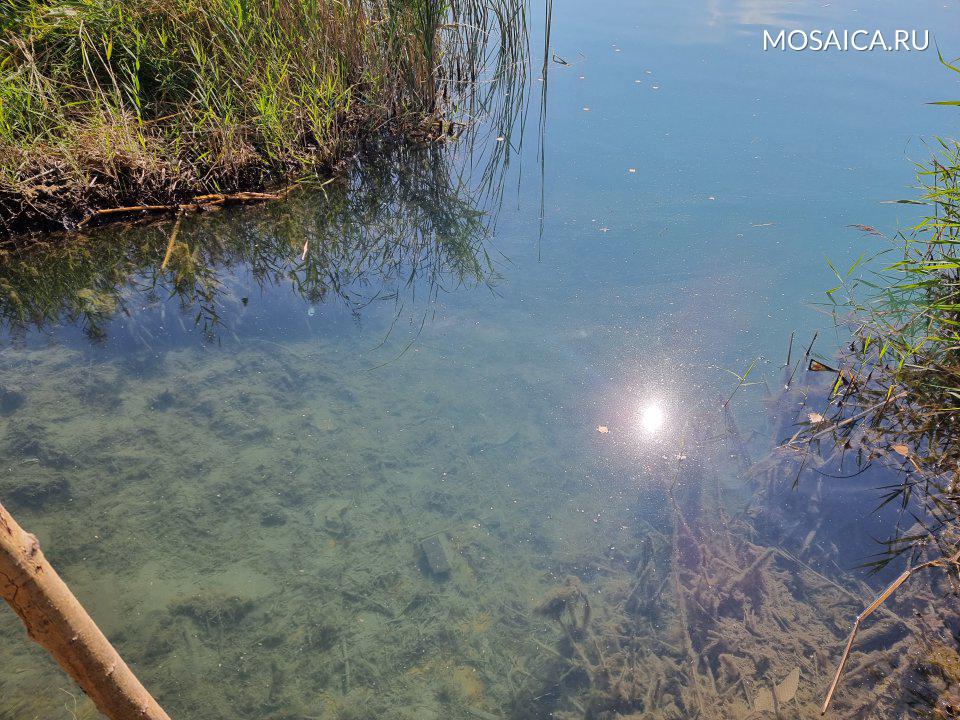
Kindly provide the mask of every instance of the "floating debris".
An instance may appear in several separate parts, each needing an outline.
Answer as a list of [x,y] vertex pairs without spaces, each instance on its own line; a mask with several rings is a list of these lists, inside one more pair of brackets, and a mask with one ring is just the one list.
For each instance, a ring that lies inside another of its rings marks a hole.
[[881,237],[885,235],[874,227],[862,224],[853,224],[847,226],[849,227],[857,229],[865,233]]
[[840,371],[831,367],[825,364],[814,359],[810,359],[808,367],[808,370],[812,372],[829,372],[836,373]]

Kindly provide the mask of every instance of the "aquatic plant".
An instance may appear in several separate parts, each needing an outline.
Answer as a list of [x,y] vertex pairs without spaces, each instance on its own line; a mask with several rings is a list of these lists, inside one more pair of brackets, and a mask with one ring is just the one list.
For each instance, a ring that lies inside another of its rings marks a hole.
[[[758,463],[749,463],[745,477],[754,494],[747,511],[733,511],[722,497],[720,476],[742,464],[743,445],[733,419],[721,409],[704,411],[691,425],[698,429],[690,444],[696,450],[644,469],[641,484],[656,486],[665,497],[664,516],[633,525],[633,547],[583,566],[606,566],[597,578],[568,579],[549,592],[533,612],[553,618],[562,634],[554,645],[552,669],[540,671],[545,684],[560,688],[550,717],[613,720],[620,718],[741,718],[814,716],[829,682],[828,673],[842,647],[841,627],[847,614],[856,612],[861,590],[846,572],[830,577],[815,569],[836,561],[832,548],[781,533],[794,509],[782,504],[782,489],[789,491],[804,460],[796,453],[774,446]],[[910,673],[916,666],[903,660],[920,641],[887,609],[871,628],[868,642],[883,639],[892,650],[881,657],[873,648],[856,647],[853,676],[871,671]],[[838,703],[842,717],[890,717],[901,701],[896,695],[879,697],[868,688],[846,688]],[[575,623],[569,607],[585,603],[589,593],[591,612]]]
[[[893,247],[865,263],[861,257],[846,273],[837,273],[839,284],[828,292],[837,322],[853,335],[835,370],[830,359],[812,369],[834,372],[835,381],[826,406],[811,406],[792,442],[843,448],[863,465],[878,461],[899,470],[901,481],[885,489],[883,504],[898,503],[907,522],[891,531],[886,553],[876,561],[879,568],[901,553],[929,544],[936,546],[958,519],[960,509],[960,290],[960,144],[940,141],[940,153],[918,171],[922,189],[920,199],[907,202],[930,208],[920,223],[893,238]],[[943,555],[953,555],[952,539],[943,546]],[[861,266],[867,269],[860,277],[853,274]],[[861,225],[859,229],[876,234],[874,229]]]
[[[873,591],[847,568],[849,548],[837,549],[836,517],[852,515],[849,503],[823,501],[821,483],[809,481],[826,467],[820,459],[773,441],[757,463],[748,461],[738,427],[725,407],[702,411],[689,425],[697,430],[680,445],[690,449],[643,468],[637,479],[640,486],[655,487],[665,499],[662,516],[635,521],[615,550],[579,564],[586,572],[565,581],[557,574],[556,585],[532,611],[553,618],[559,635],[535,673],[542,686],[531,683],[526,692],[540,697],[549,692],[554,705],[544,716],[588,720],[709,718],[816,717],[829,690],[837,717],[860,718],[912,717],[909,709],[935,710],[933,717],[945,717],[957,698],[949,685],[958,655],[951,636],[956,620],[951,608],[938,603],[945,589],[942,577],[919,565],[910,576],[911,595],[892,599],[889,587],[870,603]],[[830,389],[819,372],[796,372],[787,365],[783,390],[766,402],[776,431],[791,426],[798,400],[824,397]],[[749,506],[738,509],[723,497],[728,473],[736,476],[740,466],[750,494]],[[581,623],[563,622],[569,606],[588,596],[592,612]],[[514,716],[536,716],[520,696]],[[858,622],[844,649],[843,629],[859,613]],[[846,662],[841,685],[836,683],[838,660]]]
[[[895,471],[897,480],[883,485],[880,507],[896,506],[899,511],[876,559],[866,565],[879,573],[900,557],[907,567],[858,613],[822,709],[825,713],[844,674],[846,660],[863,621],[898,592],[936,604],[945,593],[955,594],[960,582],[960,259],[960,142],[939,140],[936,155],[918,167],[920,197],[899,202],[926,208],[922,221],[895,236],[892,248],[866,261],[862,256],[843,274],[834,269],[839,284],[828,292],[837,324],[848,329],[852,337],[833,369],[833,359],[809,360],[808,371],[833,373],[832,389],[817,401],[805,397],[800,400],[799,427],[786,445],[793,450],[814,447],[821,457],[850,458],[857,465],[856,476],[876,464]],[[937,718],[957,700],[941,688],[931,691],[925,702]],[[945,673],[928,639],[927,672],[931,677]],[[920,569],[938,575],[922,588],[915,587]],[[877,229],[857,224],[858,230],[882,237]],[[960,73],[960,67],[940,59],[952,71]],[[946,652],[955,656],[958,648],[948,647]],[[934,104],[959,105],[954,100]],[[899,590],[909,582],[911,590]],[[855,276],[858,267],[867,271]]]
[[487,113],[514,113],[517,97],[504,101],[499,89],[518,78],[526,51],[525,4],[511,0],[468,0],[461,2],[360,0],[344,3],[327,0],[242,0],[126,2],[115,0],[10,0],[0,11],[0,225],[4,234],[41,227],[71,227],[97,209],[134,205],[171,205],[201,194],[260,188],[273,182],[333,168],[364,137],[387,134],[424,137],[459,133],[464,123]]

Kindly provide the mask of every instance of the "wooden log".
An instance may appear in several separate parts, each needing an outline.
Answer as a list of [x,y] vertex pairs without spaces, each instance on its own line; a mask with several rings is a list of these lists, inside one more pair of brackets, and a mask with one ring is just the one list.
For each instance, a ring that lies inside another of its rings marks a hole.
[[91,699],[103,715],[113,720],[170,720],[168,715],[142,685],[44,556],[35,536],[23,530],[0,503],[0,594],[23,621],[29,637],[45,648]]

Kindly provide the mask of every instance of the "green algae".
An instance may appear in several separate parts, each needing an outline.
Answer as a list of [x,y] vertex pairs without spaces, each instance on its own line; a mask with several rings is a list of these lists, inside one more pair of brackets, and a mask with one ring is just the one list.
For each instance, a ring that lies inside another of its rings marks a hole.
[[[50,558],[151,687],[176,717],[468,717],[466,705],[493,712],[516,692],[510,665],[525,666],[536,649],[525,636],[536,635],[527,603],[548,585],[546,548],[554,544],[541,523],[557,468],[513,466],[512,472],[535,479],[524,490],[545,505],[532,509],[497,468],[501,452],[554,445],[531,421],[480,449],[429,406],[397,417],[392,410],[410,390],[403,382],[392,395],[335,366],[337,348],[291,345],[286,354],[256,343],[228,356],[189,350],[166,353],[160,371],[125,385],[122,403],[91,407],[86,386],[124,381],[123,373],[111,361],[89,367],[71,350],[26,352],[5,363],[3,375],[17,379],[28,400],[20,411],[33,418],[33,445],[5,447],[11,466],[0,490],[23,522],[37,533]],[[63,678],[22,636],[14,617],[3,616],[3,633],[23,641],[3,644],[3,666],[31,670],[3,674],[3,698],[30,698],[33,713],[61,712]],[[419,551],[421,539],[434,532],[447,532],[453,551],[450,579],[439,581],[426,573]],[[453,397],[438,396],[441,406],[459,406],[469,415],[469,402],[452,386]],[[25,502],[22,488],[44,487]],[[65,472],[71,479],[65,488],[55,482]],[[239,374],[248,379],[240,388],[230,382]]]

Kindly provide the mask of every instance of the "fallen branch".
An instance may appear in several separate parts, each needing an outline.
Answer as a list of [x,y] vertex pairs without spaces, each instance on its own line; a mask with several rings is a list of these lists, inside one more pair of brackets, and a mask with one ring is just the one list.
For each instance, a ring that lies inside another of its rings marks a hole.
[[23,621],[29,637],[45,648],[93,701],[101,713],[112,720],[171,720],[167,714],[139,681],[44,556],[35,537],[22,529],[4,507],[0,504],[0,594]]
[[290,192],[299,185],[295,183],[280,191],[271,193],[257,192],[215,193],[195,196],[189,202],[176,204],[123,206],[96,210],[79,222],[77,228],[82,228],[92,221],[107,216],[120,214],[180,212],[180,213],[195,212],[210,207],[244,204],[285,199]]

